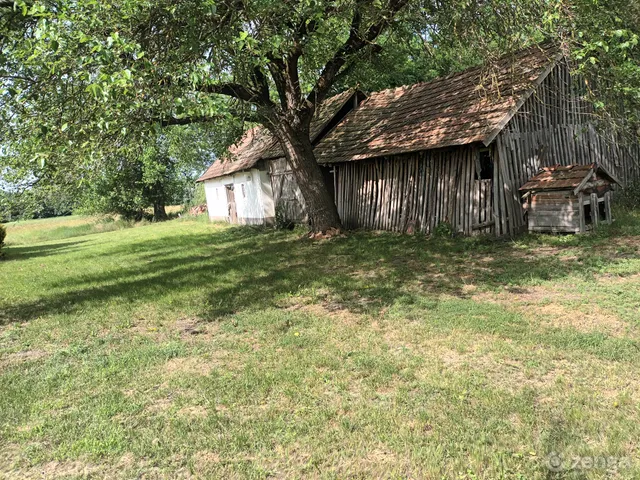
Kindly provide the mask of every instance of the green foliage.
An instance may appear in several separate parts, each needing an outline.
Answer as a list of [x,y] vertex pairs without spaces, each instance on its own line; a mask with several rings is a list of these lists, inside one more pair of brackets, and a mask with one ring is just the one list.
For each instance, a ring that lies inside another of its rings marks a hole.
[[285,208],[281,205],[277,205],[275,209],[275,228],[281,230],[292,230],[295,225],[293,221],[287,216]]
[[162,212],[157,211],[167,205],[178,204],[187,205],[191,203],[196,191],[195,180],[212,160],[209,144],[212,132],[191,125],[190,127],[176,127],[165,131],[150,142],[133,144],[114,152],[114,156],[99,164],[90,184],[85,184],[80,211],[91,214],[100,213],[112,213],[122,215],[125,219],[138,220],[151,216],[147,210],[153,207],[155,220],[164,220]]
[[626,184],[625,187],[617,190],[614,195],[614,200],[617,205],[629,211],[640,210],[640,179]]
[[[604,118],[615,121],[615,115],[622,109],[624,116],[633,123],[640,121],[640,6],[639,2],[630,2],[626,0],[608,0],[603,2],[594,0],[574,0],[563,7],[572,9],[574,13],[571,18],[571,23],[566,23],[572,35],[570,40],[574,57],[578,63],[578,70],[589,79],[592,92],[592,99]],[[633,135],[638,135],[634,130]]]
[[28,188],[14,191],[0,191],[0,221],[11,221],[59,216],[70,215],[78,204],[78,190],[72,191],[69,185],[53,185],[45,183],[36,184]]
[[444,238],[449,238],[453,236],[453,228],[449,222],[440,222],[436,227],[433,234],[435,237]]
[[6,227],[2,224],[0,224],[0,257],[2,257],[3,256],[2,249],[4,246],[4,242],[6,238],[7,232]]
[[204,183],[200,182],[195,184],[192,191],[192,196],[189,198],[185,198],[184,206],[187,212],[190,208],[195,206],[206,205],[206,195],[205,190]]

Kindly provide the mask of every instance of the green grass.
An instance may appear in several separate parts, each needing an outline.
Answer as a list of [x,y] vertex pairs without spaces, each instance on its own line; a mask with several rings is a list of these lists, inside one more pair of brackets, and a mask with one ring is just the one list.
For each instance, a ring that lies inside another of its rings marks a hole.
[[64,239],[97,233],[108,232],[145,224],[144,222],[137,224],[133,222],[117,219],[107,216],[100,218],[96,218],[88,216],[71,216],[67,217],[60,217],[43,220],[27,220],[6,224],[11,233],[6,243],[10,245],[27,245],[39,242]]
[[280,232],[183,220],[97,233],[95,218],[73,217],[9,225],[6,256],[0,263],[0,478],[258,478],[273,477],[366,478],[596,479],[607,475],[603,467],[550,473],[544,458],[552,451],[571,456],[624,458],[618,478],[639,478],[637,440],[640,436],[640,213],[619,213],[616,225],[591,236],[526,236],[516,240],[430,238],[360,232],[318,243],[301,238],[301,232]]

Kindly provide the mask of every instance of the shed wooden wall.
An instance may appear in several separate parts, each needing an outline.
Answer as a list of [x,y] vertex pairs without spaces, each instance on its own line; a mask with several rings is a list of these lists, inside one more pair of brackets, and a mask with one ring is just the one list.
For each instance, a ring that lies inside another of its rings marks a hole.
[[403,232],[419,232],[430,233],[442,222],[450,223],[454,231],[469,235],[475,232],[491,232],[491,225],[479,229],[479,225],[493,221],[491,181],[476,180],[476,168],[479,149],[473,145],[446,150],[430,151],[378,159],[335,164],[336,205],[345,228],[362,228]]
[[596,128],[597,118],[593,115],[591,104],[584,100],[585,88],[583,80],[570,74],[569,66],[562,62],[553,70],[536,91],[525,103],[495,140],[496,187],[495,191],[498,217],[496,233],[501,235],[519,232],[526,227],[518,189],[543,166],[579,164],[599,163],[625,183],[640,178],[640,143],[611,132],[602,132]]
[[281,213],[286,220],[296,223],[307,223],[306,205],[304,199],[291,170],[285,158],[279,158],[268,162],[269,174],[271,178],[274,206],[275,204],[276,214]]

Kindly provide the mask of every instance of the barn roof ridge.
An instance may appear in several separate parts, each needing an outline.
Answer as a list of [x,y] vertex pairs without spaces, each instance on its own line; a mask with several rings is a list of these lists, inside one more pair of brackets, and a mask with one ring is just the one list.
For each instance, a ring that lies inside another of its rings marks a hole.
[[319,163],[335,163],[477,143],[490,144],[497,135],[563,56],[561,49],[553,43],[535,45],[519,52],[503,56],[490,66],[486,64],[432,80],[371,93],[368,98],[346,116],[334,130],[320,141],[315,150]]

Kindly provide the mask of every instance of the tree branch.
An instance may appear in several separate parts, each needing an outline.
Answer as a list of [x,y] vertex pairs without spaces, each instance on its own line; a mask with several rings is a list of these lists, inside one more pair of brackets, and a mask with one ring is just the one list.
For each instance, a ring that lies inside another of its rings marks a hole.
[[270,99],[269,86],[267,79],[261,67],[255,65],[253,77],[263,102],[266,103],[271,103]]
[[332,58],[325,65],[313,89],[307,97],[307,104],[314,106],[323,101],[326,97],[330,89],[335,82],[337,76],[342,68],[347,62],[349,57],[360,51],[372,43],[388,26],[399,11],[406,6],[409,0],[389,0],[388,6],[379,21],[369,26],[364,34],[360,34],[360,26],[362,19],[358,9],[356,8],[352,20],[349,38],[346,41],[336,52]]
[[172,117],[152,121],[152,123],[159,123],[163,127],[185,125],[189,125],[199,123],[205,123],[210,122],[215,120],[215,118],[209,117],[184,117],[180,118]]
[[242,85],[235,83],[223,83],[222,84],[208,85],[197,89],[205,93],[224,95],[248,102],[255,103],[261,105],[266,105],[265,101],[260,92],[255,91]]

